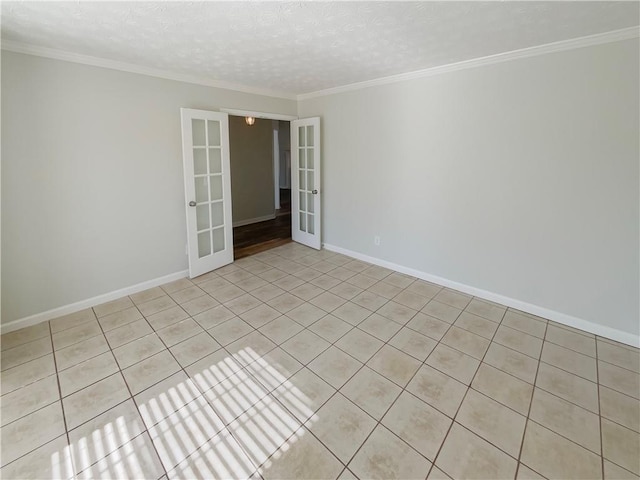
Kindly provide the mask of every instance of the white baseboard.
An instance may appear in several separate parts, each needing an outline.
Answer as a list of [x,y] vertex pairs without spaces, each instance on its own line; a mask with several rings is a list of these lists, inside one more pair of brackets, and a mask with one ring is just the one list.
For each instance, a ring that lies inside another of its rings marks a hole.
[[360,260],[450,288],[484,299],[529,313],[561,324],[579,329],[605,338],[636,347],[640,347],[640,336],[602,325],[512,298],[430,274],[363,254],[330,244],[322,244],[326,250],[342,254]]
[[276,214],[274,213],[269,215],[244,220],[236,221],[238,222],[233,222],[233,228],[261,222],[275,219],[276,218]]
[[26,317],[8,322],[0,326],[0,333],[4,334],[16,330],[50,320],[65,315],[69,314],[126,296],[133,294],[180,279],[188,276],[188,271],[185,270],[143,282],[138,284],[100,295],[84,300],[56,308]]

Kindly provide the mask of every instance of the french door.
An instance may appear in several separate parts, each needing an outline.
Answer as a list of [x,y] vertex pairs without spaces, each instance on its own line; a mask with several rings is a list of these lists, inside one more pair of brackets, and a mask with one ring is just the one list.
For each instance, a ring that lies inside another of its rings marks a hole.
[[292,197],[292,240],[319,250],[321,246],[321,193],[320,148],[320,117],[291,121],[291,175]]
[[181,111],[186,210],[189,266],[189,274],[192,278],[233,262],[233,240],[231,194],[228,114],[224,113],[182,108]]

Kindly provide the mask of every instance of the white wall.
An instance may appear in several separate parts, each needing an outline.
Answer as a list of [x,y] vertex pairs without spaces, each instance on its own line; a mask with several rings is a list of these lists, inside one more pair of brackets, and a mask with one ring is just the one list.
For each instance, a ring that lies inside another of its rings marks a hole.
[[[321,115],[323,123],[323,242],[381,259],[637,336],[639,332],[639,118],[638,39],[523,59],[302,101],[297,105],[300,118]],[[373,235],[381,236],[381,246],[374,246]]]
[[179,107],[215,110],[222,107],[295,114],[296,102],[207,87],[2,51],[2,324],[179,271],[187,269],[184,195]]

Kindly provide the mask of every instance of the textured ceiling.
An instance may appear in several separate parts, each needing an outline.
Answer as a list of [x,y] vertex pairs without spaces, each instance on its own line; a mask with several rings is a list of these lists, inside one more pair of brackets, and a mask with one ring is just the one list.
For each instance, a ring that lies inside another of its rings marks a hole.
[[529,47],[639,25],[639,2],[637,2],[366,2],[16,2],[2,1],[2,39],[46,47],[216,80],[295,94],[305,93]]

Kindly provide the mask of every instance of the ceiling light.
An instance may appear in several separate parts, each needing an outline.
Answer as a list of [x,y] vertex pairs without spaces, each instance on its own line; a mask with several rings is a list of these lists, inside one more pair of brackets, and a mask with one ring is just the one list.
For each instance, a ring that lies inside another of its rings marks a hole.
[[244,118],[246,119],[245,120],[246,124],[250,126],[254,125],[256,119],[255,118],[255,117],[248,116]]

